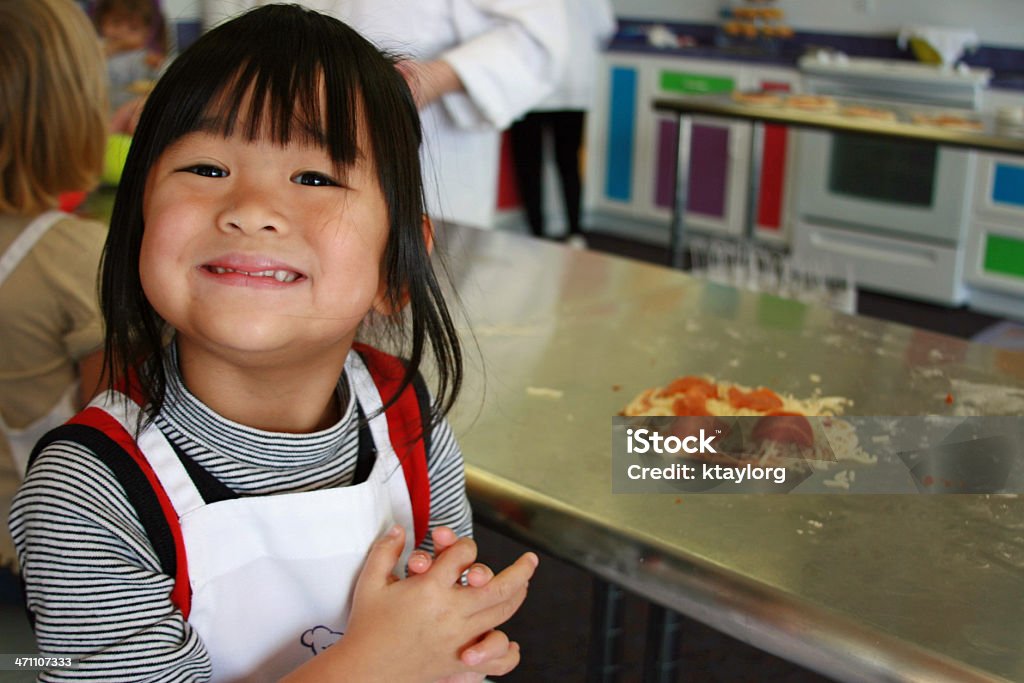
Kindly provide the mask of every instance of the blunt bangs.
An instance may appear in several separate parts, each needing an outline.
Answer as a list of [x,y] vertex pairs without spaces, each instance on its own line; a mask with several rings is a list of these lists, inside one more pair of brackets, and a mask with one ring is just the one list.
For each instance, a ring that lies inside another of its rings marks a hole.
[[[265,138],[282,145],[294,141],[311,142],[323,147],[336,164],[350,165],[358,155],[357,132],[359,106],[369,109],[390,105],[403,110],[402,102],[364,102],[363,91],[374,90],[373,79],[394,80],[393,64],[377,55],[375,70],[363,52],[372,48],[351,29],[320,14],[293,7],[272,5],[246,14],[203,35],[191,48],[174,61],[151,95],[146,109],[156,120],[141,120],[137,136],[153,142],[147,169],[170,143],[191,132],[204,131],[228,136],[239,134],[250,140]],[[415,144],[418,148],[418,121],[413,119]],[[155,131],[145,131],[146,124],[157,126]]]

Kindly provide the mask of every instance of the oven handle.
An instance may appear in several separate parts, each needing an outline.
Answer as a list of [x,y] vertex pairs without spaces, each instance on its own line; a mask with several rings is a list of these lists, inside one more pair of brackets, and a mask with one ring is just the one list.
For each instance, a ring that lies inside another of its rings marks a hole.
[[817,248],[854,257],[878,259],[891,263],[912,266],[933,266],[938,264],[938,259],[934,251],[925,246],[919,246],[906,243],[895,243],[891,240],[877,241],[866,235],[832,231],[826,232],[820,229],[813,229],[810,235],[811,244]]

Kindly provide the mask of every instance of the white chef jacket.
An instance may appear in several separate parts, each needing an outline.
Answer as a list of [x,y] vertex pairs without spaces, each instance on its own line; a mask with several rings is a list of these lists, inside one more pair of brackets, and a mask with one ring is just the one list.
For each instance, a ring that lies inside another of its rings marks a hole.
[[609,0],[564,0],[567,13],[569,40],[567,61],[563,76],[555,90],[534,107],[533,111],[589,110],[593,103],[593,93],[599,67],[599,56],[607,40],[611,38],[617,26],[614,10]]
[[[442,59],[452,66],[464,85],[465,93],[450,93],[421,111],[424,133],[422,156],[428,209],[436,219],[479,227],[492,228],[497,197],[500,132],[552,90],[562,76],[567,54],[568,32],[564,0],[300,0],[303,5],[337,17],[360,32],[381,49],[421,61]],[[202,0],[204,24],[209,27],[234,14],[272,0]]]

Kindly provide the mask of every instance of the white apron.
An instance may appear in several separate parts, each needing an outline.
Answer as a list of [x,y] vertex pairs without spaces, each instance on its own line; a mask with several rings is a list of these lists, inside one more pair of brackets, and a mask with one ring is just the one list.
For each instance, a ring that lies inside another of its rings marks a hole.
[[[366,482],[352,486],[278,495],[247,497],[206,504],[163,434],[152,425],[138,437],[138,446],[155,472],[179,516],[185,546],[192,597],[188,623],[198,632],[212,660],[213,681],[275,681],[339,639],[346,629],[352,591],[372,543],[396,522],[406,527],[406,546],[398,567],[404,567],[413,543],[413,520],[410,498],[400,463],[390,441],[378,391],[360,356],[352,351],[345,366],[364,414],[373,417],[368,425],[378,454]],[[96,401],[133,433],[134,415],[125,414],[122,400],[110,401],[107,394]]]
[[[9,445],[18,475],[23,479],[30,453],[38,440],[50,430],[62,424],[75,414],[78,384],[74,383],[65,393],[55,406],[46,414],[27,426],[18,429],[8,426],[0,415],[0,426]],[[0,259],[0,287],[36,244],[49,230],[52,226],[68,215],[63,212],[54,210],[41,214],[32,221],[11,244]]]

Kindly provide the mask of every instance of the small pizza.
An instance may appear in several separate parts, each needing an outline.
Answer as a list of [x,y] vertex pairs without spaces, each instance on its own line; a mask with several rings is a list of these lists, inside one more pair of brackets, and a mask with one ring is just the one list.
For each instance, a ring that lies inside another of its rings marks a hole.
[[925,114],[919,113],[912,116],[912,121],[916,124],[970,132],[980,131],[984,129],[984,124],[980,121],[976,119],[956,114]]
[[840,110],[841,115],[856,118],[865,118],[884,121],[895,121],[897,118],[895,112],[891,110],[865,106],[856,105],[844,107]]
[[622,411],[625,416],[763,416],[779,414],[811,416],[839,415],[850,401],[842,397],[815,397],[802,399],[764,387],[753,388],[738,384],[706,377],[689,375],[677,378],[665,386],[648,389],[636,396]]
[[779,95],[769,92],[750,92],[734,91],[731,98],[736,102],[742,104],[756,106],[777,106],[782,103],[782,99]]
[[820,95],[798,94],[787,97],[785,103],[787,107],[808,111],[828,112],[835,111],[838,107],[836,100],[832,96]]
[[[873,461],[860,448],[849,424],[836,417],[852,402],[848,398],[816,396],[802,399],[764,387],[754,388],[705,376],[680,376],[664,386],[647,389],[635,397],[622,411],[624,416],[656,418],[674,416],[674,420],[660,428],[663,433],[684,436],[704,432],[717,434],[719,447],[715,453],[701,453],[690,456],[698,460],[737,467],[752,463],[760,467],[771,465],[799,469],[805,472],[836,460]],[[832,435],[842,436],[842,455],[830,447],[838,442]],[[761,418],[745,422],[725,419],[733,416]],[[826,416],[815,426],[808,420],[808,416]]]

